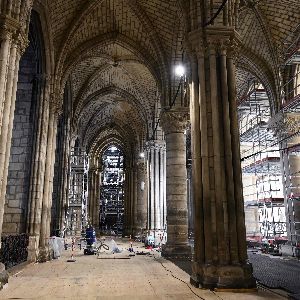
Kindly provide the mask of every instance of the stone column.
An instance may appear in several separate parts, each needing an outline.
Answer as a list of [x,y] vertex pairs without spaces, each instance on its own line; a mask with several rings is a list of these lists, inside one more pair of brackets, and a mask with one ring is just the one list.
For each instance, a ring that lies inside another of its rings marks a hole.
[[147,175],[146,164],[144,159],[139,159],[137,163],[137,215],[136,234],[138,235],[142,234],[145,230],[147,225],[147,185],[148,187],[147,180]]
[[138,184],[137,173],[137,166],[136,163],[134,167],[132,170],[132,212],[131,225],[132,231],[131,231],[134,236],[137,234],[137,203],[138,199],[137,197],[138,189],[137,182]]
[[151,140],[146,143],[147,160],[148,172],[148,214],[148,229],[150,233],[158,237],[162,230],[164,229],[166,216],[166,196],[165,192],[166,188],[166,181],[165,172],[166,168],[165,163],[165,156],[166,150],[165,145],[165,141],[159,140]]
[[28,215],[27,222],[29,237],[28,261],[35,261],[38,257],[38,249],[40,242],[40,236],[42,216],[43,197],[45,177],[45,172],[47,153],[47,147],[49,123],[49,83],[48,76],[43,76],[40,80],[40,95],[35,116],[37,117],[36,126],[36,131],[34,139],[33,159],[31,169],[31,177],[29,195]]
[[194,210],[195,225],[194,223],[195,241],[193,264],[193,275],[190,280],[194,285],[206,288],[254,288],[256,284],[252,276],[252,267],[247,261],[245,225],[243,200],[239,142],[239,134],[237,117],[235,77],[235,70],[233,56],[238,37],[233,29],[224,27],[218,28],[211,27],[204,30],[197,30],[189,34],[190,45],[195,54],[192,58],[191,105],[192,151]]
[[95,163],[95,158],[93,157],[91,157],[89,161],[89,165],[88,184],[88,218],[89,220],[92,224],[94,227],[94,215],[95,205],[96,185],[96,180],[95,182],[97,170]]
[[52,155],[50,170],[49,185],[50,186],[48,194],[49,202],[49,207],[47,215],[47,228],[46,233],[47,237],[50,237],[51,233],[51,228],[50,230],[51,222],[51,218],[52,214],[51,209],[52,211],[53,195],[54,175],[55,157],[57,144],[56,146],[57,139],[58,119],[58,113],[55,109],[53,112],[54,114],[53,129],[52,146],[52,150],[51,157]]
[[44,177],[43,196],[42,200],[41,217],[40,233],[39,234],[39,256],[38,260],[41,262],[47,261],[49,257],[48,244],[48,240],[50,236],[50,228],[51,214],[52,198],[53,174],[55,159],[56,136],[57,122],[57,116],[55,111],[51,108],[49,113],[48,132],[47,141],[46,156]]
[[71,122],[70,118],[71,112],[70,106],[71,98],[66,87],[63,100],[63,112],[61,124],[61,131],[58,140],[60,145],[60,150],[58,153],[58,157],[57,161],[59,161],[58,168],[59,173],[57,177],[58,181],[58,190],[56,220],[56,228],[59,228],[61,237],[63,236],[66,225],[66,209],[68,204],[67,197],[68,199],[69,177],[69,172],[70,164],[69,160],[70,152],[71,128]]
[[[0,25],[0,249],[1,247],[1,239],[3,220],[5,198],[7,181],[8,168],[10,153],[11,141],[13,125],[16,96],[18,77],[19,64],[21,55],[23,54],[28,43],[27,34],[28,24],[24,24],[20,22],[20,14],[24,14],[24,18],[28,16],[30,9],[24,7],[24,11],[20,13],[20,3],[14,3],[14,8],[11,7],[11,3],[5,3],[9,0],[4,0],[0,9],[0,14],[3,19]],[[12,18],[12,12],[16,19]],[[19,28],[22,24],[24,28]]]
[[124,214],[124,221],[125,219],[124,226],[124,234],[126,235],[130,235],[134,234],[134,229],[136,225],[136,216],[137,194],[137,173],[135,168],[131,166],[125,169],[125,187]]
[[[3,220],[5,196],[6,192],[7,178],[11,144],[15,104],[17,87],[19,63],[21,57],[28,43],[27,37],[29,24],[29,19],[32,3],[29,1],[3,0],[0,6],[0,15],[1,19],[0,30],[0,249],[1,247],[1,239]],[[5,270],[4,264],[0,263],[0,291],[4,285],[8,280],[8,274]]]
[[7,181],[8,169],[10,153],[12,132],[13,126],[14,114],[16,97],[18,74],[19,66],[19,62],[21,54],[18,50],[16,45],[14,45],[12,51],[10,58],[10,62],[8,70],[7,79],[8,83],[6,89],[4,106],[3,111],[2,128],[0,136],[0,176],[1,180],[0,185],[0,249],[1,247],[1,238],[3,219],[5,198]]
[[[8,31],[4,30],[2,30],[0,38],[1,38],[0,57],[0,125],[2,125],[2,123],[3,111],[2,111],[4,104],[5,100],[6,86],[7,81],[10,85],[11,82],[11,78],[9,81],[9,74],[11,71],[12,67],[14,67],[14,63],[10,57],[11,46],[12,42],[12,33]],[[12,65],[10,64],[12,61]]]
[[0,30],[0,133],[1,131],[4,105],[5,105],[7,89],[10,89],[6,85],[11,83],[11,79],[9,79],[11,68],[14,68],[20,62],[16,60],[16,54],[14,53],[16,44],[19,45],[23,52],[27,46],[28,42],[28,37],[27,39],[32,2],[29,0],[20,1],[16,0],[2,0],[0,7],[0,15],[1,19]]
[[189,117],[188,108],[182,107],[179,109],[164,110],[161,114],[161,125],[165,133],[166,139],[166,193],[167,215],[167,242],[162,251],[162,255],[166,257],[190,257],[191,253],[190,247],[188,244],[188,218],[187,195],[187,182],[186,159],[186,146],[185,131]]
[[88,207],[88,212],[89,218],[93,226],[97,229],[99,229],[99,211],[100,207],[99,206],[100,200],[99,193],[100,187],[100,183],[99,176],[101,176],[101,170],[98,166],[98,162],[95,158],[90,160],[89,176],[89,180]]
[[101,183],[102,169],[103,167],[101,163],[99,162],[97,162],[98,169],[96,173],[95,171],[94,183],[95,189],[95,195],[94,193],[95,201],[94,199],[95,207],[93,213],[93,219],[95,227],[95,228],[99,229],[99,222],[100,204],[100,195]]
[[130,229],[131,221],[131,176],[131,167],[127,166],[125,169],[125,177],[124,196],[124,235],[126,236],[131,234],[131,227]]

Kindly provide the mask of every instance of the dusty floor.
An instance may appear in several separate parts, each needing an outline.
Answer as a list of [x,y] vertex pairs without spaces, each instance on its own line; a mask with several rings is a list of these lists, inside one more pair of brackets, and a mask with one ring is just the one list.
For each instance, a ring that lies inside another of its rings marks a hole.
[[[0,299],[105,299],[120,299],[124,300],[149,299],[176,299],[181,300],[196,299],[219,300],[237,299],[241,300],[268,299],[283,299],[283,298],[264,291],[249,293],[214,292],[207,290],[196,289],[189,284],[189,275],[183,271],[171,262],[161,258],[155,252],[155,256],[136,256],[129,259],[120,259],[122,257],[127,257],[128,253],[116,254],[117,259],[97,259],[97,256],[84,256],[82,251],[77,250],[75,256],[76,262],[66,262],[70,255],[70,251],[64,254],[60,259],[41,264],[29,265],[19,273],[11,277],[8,284],[0,293]],[[122,244],[121,247],[128,247],[128,242],[118,240],[117,243]],[[134,243],[134,250],[143,250],[137,247],[142,244]],[[107,255],[102,255],[99,257],[112,257]]]

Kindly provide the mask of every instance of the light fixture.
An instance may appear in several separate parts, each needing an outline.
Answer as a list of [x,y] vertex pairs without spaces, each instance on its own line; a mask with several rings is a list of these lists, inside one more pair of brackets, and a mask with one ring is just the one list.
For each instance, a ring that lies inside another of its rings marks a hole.
[[139,154],[140,158],[144,158],[145,156],[144,152],[142,152]]
[[185,68],[181,63],[179,66],[178,64],[175,68],[175,75],[181,77],[185,75]]

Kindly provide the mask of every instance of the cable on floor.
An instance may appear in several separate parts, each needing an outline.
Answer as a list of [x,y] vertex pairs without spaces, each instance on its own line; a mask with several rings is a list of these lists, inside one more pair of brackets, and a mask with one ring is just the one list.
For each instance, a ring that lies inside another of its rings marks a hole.
[[192,289],[188,283],[177,277],[173,274],[171,270],[167,269],[166,266],[162,265],[164,264],[158,260],[157,259],[155,256],[153,256],[155,260],[159,262],[166,271],[170,273],[172,277],[182,282],[187,285],[187,286],[193,294],[199,298],[200,299],[204,300],[206,299],[202,297],[195,293]]

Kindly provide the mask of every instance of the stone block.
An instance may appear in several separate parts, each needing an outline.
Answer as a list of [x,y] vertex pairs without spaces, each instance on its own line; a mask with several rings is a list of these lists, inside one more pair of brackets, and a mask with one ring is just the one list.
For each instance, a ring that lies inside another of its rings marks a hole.
[[18,208],[20,205],[20,201],[18,200],[11,200],[8,202],[8,206],[12,208]]
[[5,213],[17,214],[21,214],[22,213],[22,209],[19,208],[5,207]]
[[3,223],[3,225],[2,230],[3,234],[10,234],[17,233],[17,228],[18,228],[16,223]]
[[22,218],[22,215],[20,214],[16,214],[12,215],[12,222],[15,222],[20,223]]
[[8,193],[12,195],[15,194],[16,190],[16,186],[8,186]]
[[20,139],[12,139],[12,146],[20,146]]
[[3,223],[11,223],[12,221],[12,215],[10,214],[4,213],[3,219]]

